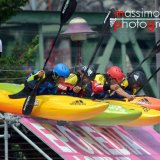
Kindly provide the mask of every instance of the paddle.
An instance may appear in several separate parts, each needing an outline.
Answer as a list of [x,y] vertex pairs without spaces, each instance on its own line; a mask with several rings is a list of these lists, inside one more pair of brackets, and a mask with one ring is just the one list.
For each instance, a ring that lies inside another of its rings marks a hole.
[[87,67],[86,71],[85,71],[81,80],[78,85],[81,86],[82,86],[82,82],[88,71],[89,67],[93,62],[97,54],[100,47],[101,46],[104,39],[106,35],[107,31],[110,31],[110,26],[111,28],[110,23],[110,18],[114,18],[114,14],[115,10],[113,9],[111,9],[107,14],[103,22],[102,32],[101,33],[101,37],[94,51]]
[[[43,69],[43,71],[49,59],[53,49],[55,45],[60,34],[60,32],[63,26],[69,19],[73,14],[75,10],[77,5],[77,1],[75,0],[65,0],[62,7],[61,11],[60,20],[60,26],[58,32],[56,36],[53,44],[48,55],[44,64]],[[37,93],[38,88],[42,81],[42,79],[40,79],[36,84],[32,91],[28,96],[25,101],[22,109],[22,113],[25,115],[30,115],[32,111],[35,101]]]
[[156,54],[160,52],[160,40],[156,42],[152,50],[148,55],[148,56],[145,57],[141,62],[133,71],[128,74],[128,77],[135,71],[147,60],[152,57]]
[[141,87],[136,91],[135,95],[137,95],[144,87],[145,86],[149,83],[149,82],[157,73],[160,69],[160,66],[147,80],[142,87]]

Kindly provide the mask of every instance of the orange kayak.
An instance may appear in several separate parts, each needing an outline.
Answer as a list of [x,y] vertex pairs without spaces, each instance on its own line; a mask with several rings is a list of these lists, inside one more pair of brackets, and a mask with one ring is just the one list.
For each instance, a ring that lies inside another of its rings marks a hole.
[[145,107],[157,110],[160,110],[160,99],[146,96],[138,96],[140,97],[136,97],[132,102],[131,100],[131,103],[138,104],[139,104]]

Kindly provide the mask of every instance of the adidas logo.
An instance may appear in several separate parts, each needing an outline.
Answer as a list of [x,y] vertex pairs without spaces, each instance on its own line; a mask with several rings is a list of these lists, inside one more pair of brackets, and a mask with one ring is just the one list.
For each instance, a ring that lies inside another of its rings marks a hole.
[[141,99],[135,104],[139,104],[141,106],[144,111],[145,112],[147,112],[151,109],[147,106],[145,105],[152,104],[147,100],[149,99],[144,98],[142,99]]
[[141,106],[145,113],[146,112],[147,112],[151,109],[149,107],[141,105]]
[[151,104],[148,100],[147,98],[142,98],[144,99],[140,99],[137,103],[138,104]]
[[86,105],[86,103],[85,103],[81,100],[77,100],[70,103],[72,105]]

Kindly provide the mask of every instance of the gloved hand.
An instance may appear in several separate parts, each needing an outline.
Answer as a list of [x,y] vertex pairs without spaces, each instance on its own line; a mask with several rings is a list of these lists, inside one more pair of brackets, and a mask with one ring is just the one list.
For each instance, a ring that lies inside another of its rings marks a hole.
[[78,86],[74,86],[76,87],[73,87],[73,92],[75,93],[79,93],[81,91],[82,87]]
[[38,76],[40,78],[44,78],[45,74],[44,70],[40,70],[42,71],[39,71]]
[[128,101],[130,101],[134,100],[135,96],[136,95],[130,95],[127,97]]

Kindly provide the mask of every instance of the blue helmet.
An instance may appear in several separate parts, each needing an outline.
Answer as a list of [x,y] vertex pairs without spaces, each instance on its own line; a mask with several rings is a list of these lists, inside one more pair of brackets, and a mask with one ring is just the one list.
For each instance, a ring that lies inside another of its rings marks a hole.
[[54,74],[55,73],[60,77],[68,78],[67,77],[69,76],[70,72],[70,71],[67,65],[61,63],[56,65],[55,65],[53,69]]

